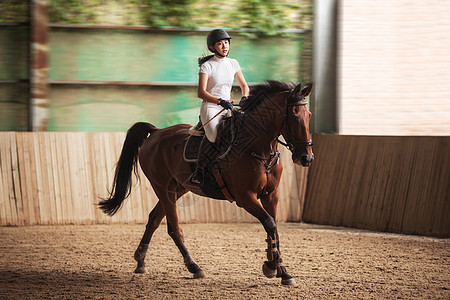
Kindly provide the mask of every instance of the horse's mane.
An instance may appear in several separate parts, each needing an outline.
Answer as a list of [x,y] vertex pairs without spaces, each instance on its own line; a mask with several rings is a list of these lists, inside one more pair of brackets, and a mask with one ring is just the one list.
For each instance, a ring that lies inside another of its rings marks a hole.
[[273,80],[269,80],[264,83],[256,85],[250,86],[250,94],[247,100],[242,103],[241,109],[245,112],[249,112],[253,110],[259,103],[269,95],[276,93],[290,90],[295,88],[295,84],[291,83],[282,82]]

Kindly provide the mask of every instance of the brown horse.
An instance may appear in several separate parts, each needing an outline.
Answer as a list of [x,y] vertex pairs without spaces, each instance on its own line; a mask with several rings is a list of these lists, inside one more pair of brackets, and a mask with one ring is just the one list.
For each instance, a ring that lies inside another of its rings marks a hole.
[[[269,81],[264,84],[253,86],[249,97],[236,115],[233,121],[236,125],[237,131],[231,150],[217,161],[218,168],[227,187],[237,204],[259,220],[267,233],[267,259],[263,265],[263,271],[266,277],[281,277],[282,284],[289,285],[296,284],[294,279],[289,275],[282,263],[276,221],[277,204],[279,198],[277,189],[282,171],[282,166],[279,158],[278,143],[282,143],[290,149],[294,163],[308,168],[313,160],[311,135],[309,131],[310,112],[305,99],[311,92],[312,84],[307,85],[302,91],[302,84],[295,85],[276,81]],[[166,215],[168,233],[174,241],[183,256],[186,267],[197,278],[204,277],[204,273],[190,255],[184,244],[184,238],[178,220],[176,201],[184,194],[189,191],[205,196],[201,188],[190,182],[191,168],[183,159],[183,151],[190,125],[182,124],[162,129],[158,129],[151,124],[139,122],[132,126],[128,131],[116,169],[113,187],[109,197],[98,204],[106,214],[112,215],[119,210],[124,200],[131,192],[132,171],[137,172],[137,160],[160,200],[150,213],[145,232],[134,255],[137,265],[135,272],[140,273],[145,272],[145,265],[144,261],[151,237]],[[279,140],[281,134],[286,143]]]

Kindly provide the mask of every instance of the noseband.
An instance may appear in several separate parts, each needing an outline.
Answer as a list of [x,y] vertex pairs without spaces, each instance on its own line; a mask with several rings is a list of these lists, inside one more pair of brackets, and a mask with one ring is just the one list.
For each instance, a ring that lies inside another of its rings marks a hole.
[[288,113],[288,108],[291,106],[303,106],[309,104],[301,94],[299,97],[294,97],[290,94],[292,94],[292,89],[289,96],[286,99],[286,111],[283,119],[284,119],[285,126],[286,130],[286,135],[285,139],[287,143],[282,142],[282,141],[278,139],[282,132],[278,133],[278,134],[276,138],[278,142],[284,146],[293,153],[295,149],[294,145],[308,146],[312,146],[312,139],[304,141],[300,140],[296,140],[291,137],[289,133],[289,128],[287,119]]

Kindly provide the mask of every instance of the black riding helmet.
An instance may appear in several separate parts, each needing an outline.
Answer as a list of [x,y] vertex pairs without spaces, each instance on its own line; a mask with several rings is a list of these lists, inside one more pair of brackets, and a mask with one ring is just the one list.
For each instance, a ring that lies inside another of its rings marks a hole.
[[231,38],[227,32],[225,30],[221,29],[214,29],[208,34],[207,41],[207,46],[210,51],[217,54],[213,47],[211,48],[215,43],[220,41],[226,39],[230,42]]

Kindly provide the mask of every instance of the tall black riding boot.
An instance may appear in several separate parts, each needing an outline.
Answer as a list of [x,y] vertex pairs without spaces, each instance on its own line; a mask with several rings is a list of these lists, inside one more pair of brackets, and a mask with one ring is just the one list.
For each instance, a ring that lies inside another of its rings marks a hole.
[[200,144],[200,145],[198,153],[198,158],[196,168],[190,178],[190,182],[196,184],[200,184],[203,182],[204,172],[205,167],[209,160],[213,159],[216,151],[213,143],[212,143],[208,140],[206,136],[204,136]]

